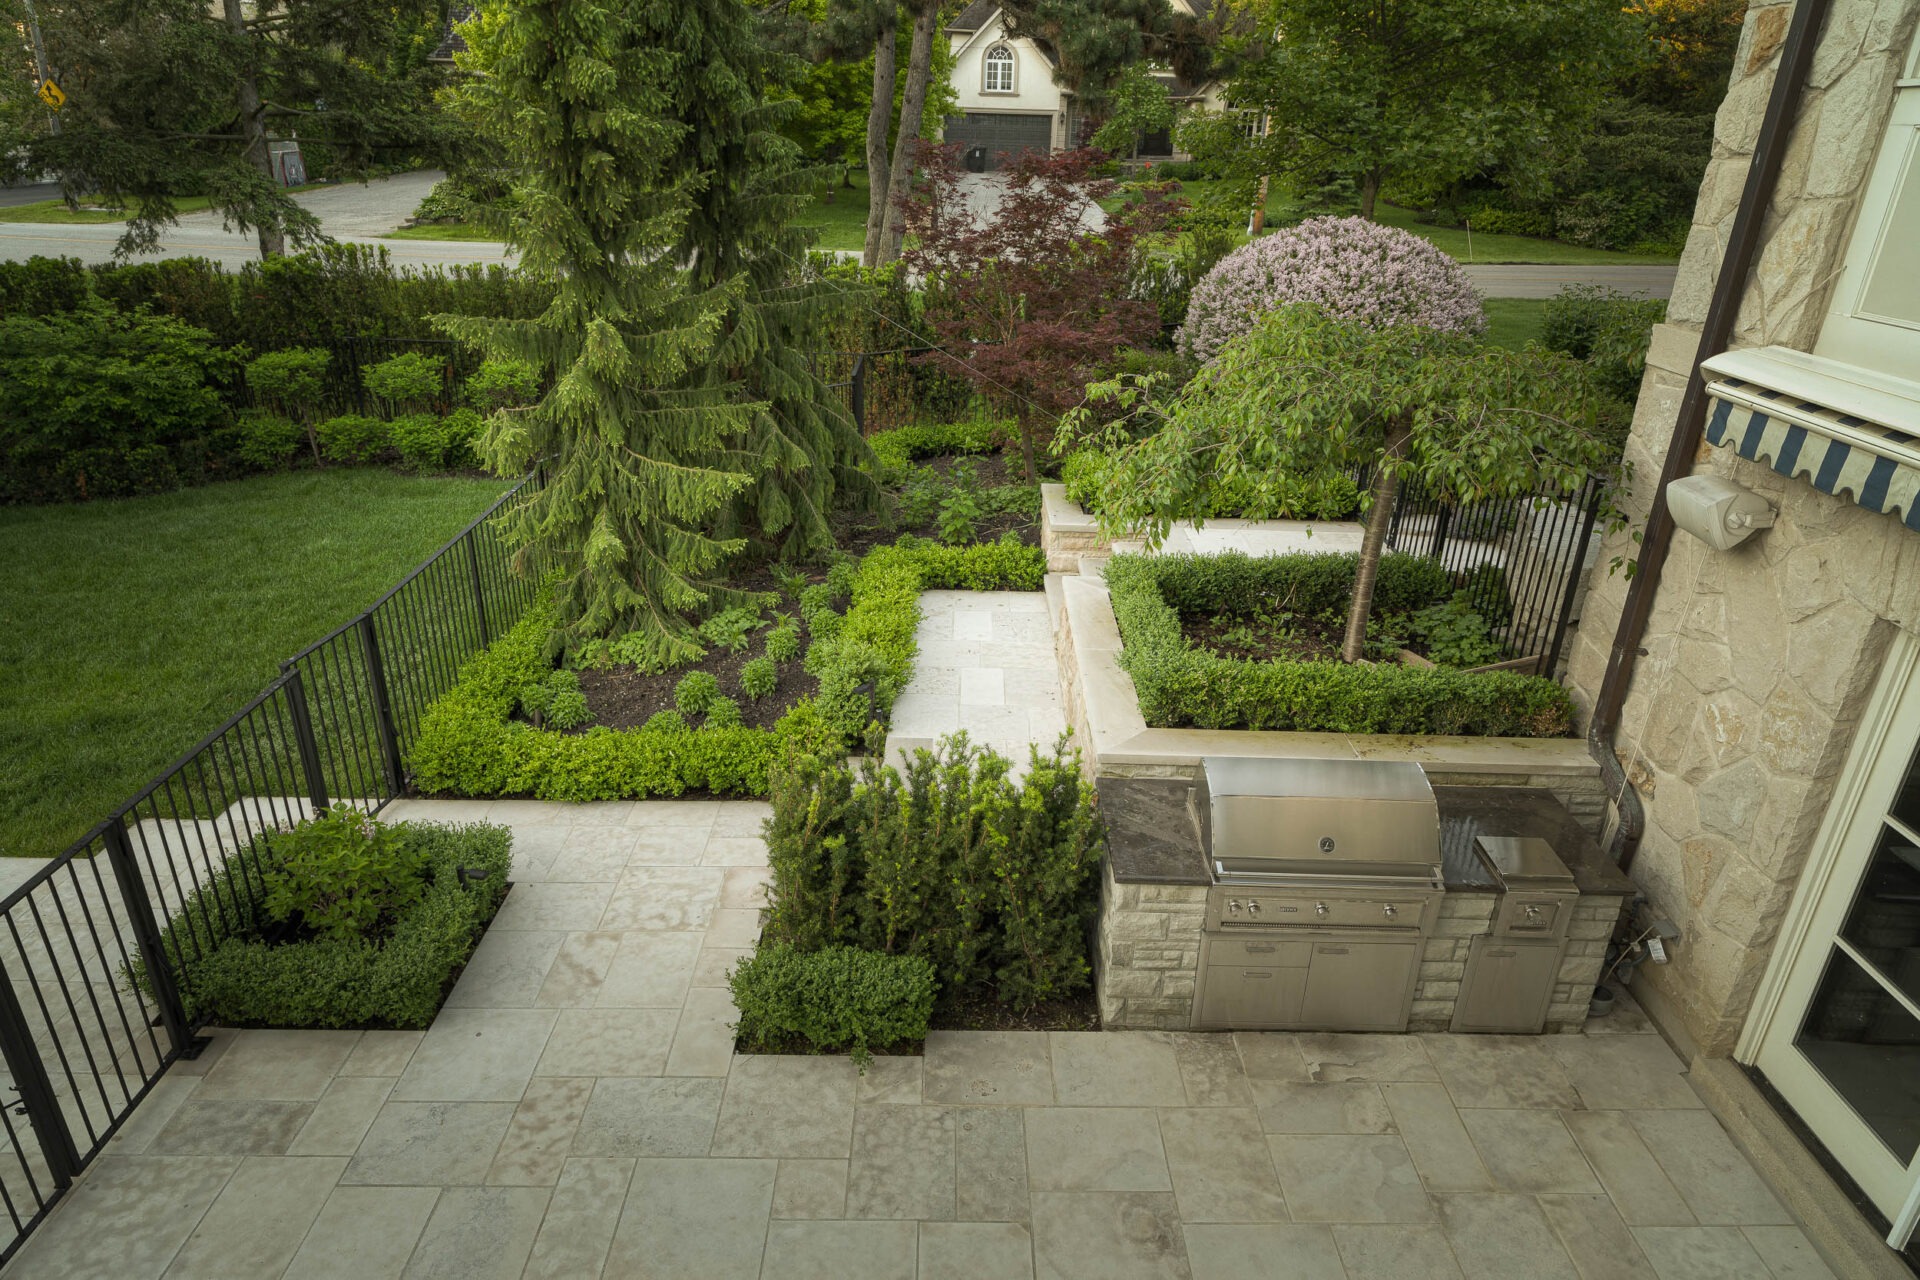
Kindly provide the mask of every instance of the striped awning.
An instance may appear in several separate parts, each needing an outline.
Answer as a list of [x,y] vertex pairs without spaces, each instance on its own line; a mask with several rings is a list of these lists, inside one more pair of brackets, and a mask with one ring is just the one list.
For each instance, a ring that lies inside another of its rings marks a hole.
[[1802,477],[1823,493],[1845,497],[1867,509],[1897,517],[1909,528],[1920,532],[1920,438],[1783,392],[1727,376],[1708,381],[1713,400],[1705,436],[1712,445],[1731,448],[1739,455],[1789,477]]

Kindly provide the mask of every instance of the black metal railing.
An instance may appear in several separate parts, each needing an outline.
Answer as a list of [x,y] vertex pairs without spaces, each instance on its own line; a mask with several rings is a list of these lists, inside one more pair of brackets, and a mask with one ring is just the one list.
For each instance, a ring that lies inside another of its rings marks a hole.
[[0,1108],[7,1144],[0,1156],[0,1262],[8,1258],[148,1093],[170,1062],[197,1053],[192,1001],[175,988],[173,959],[197,958],[227,935],[232,921],[252,919],[262,891],[252,867],[230,857],[261,831],[291,826],[320,808],[343,801],[375,812],[404,791],[403,759],[428,703],[451,688],[461,663],[521,618],[538,589],[531,576],[514,573],[495,518],[542,485],[538,474],[526,477],[362,614],[289,659],[263,692],[84,837],[0,898],[0,1055],[13,1093]]
[[1387,540],[1390,550],[1435,557],[1464,583],[1472,607],[1488,619],[1513,669],[1551,676],[1557,674],[1565,641],[1589,566],[1594,529],[1606,495],[1604,483],[1591,479],[1578,493],[1526,496],[1455,506],[1440,501],[1411,484],[1403,484],[1397,496]]

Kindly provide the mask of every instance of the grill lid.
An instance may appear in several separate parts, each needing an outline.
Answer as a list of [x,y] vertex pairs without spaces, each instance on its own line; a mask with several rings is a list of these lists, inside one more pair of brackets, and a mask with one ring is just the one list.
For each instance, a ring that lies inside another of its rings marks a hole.
[[1535,837],[1509,837],[1480,835],[1476,839],[1476,852],[1507,890],[1551,890],[1574,892],[1574,878],[1548,841]]
[[1215,876],[1314,874],[1415,876],[1432,880],[1440,860],[1438,809],[1423,769],[1416,762],[1206,757],[1196,797]]

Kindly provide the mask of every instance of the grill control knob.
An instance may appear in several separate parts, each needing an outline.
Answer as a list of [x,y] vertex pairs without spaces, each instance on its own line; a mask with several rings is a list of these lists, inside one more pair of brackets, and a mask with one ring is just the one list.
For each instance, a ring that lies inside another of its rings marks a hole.
[[1237,914],[1241,911],[1241,902],[1237,899],[1231,899],[1229,902],[1230,913]]
[[1384,907],[1384,914],[1386,918],[1391,919],[1397,916],[1398,910],[1394,904],[1386,904]]
[[1257,916],[1260,912],[1260,905],[1257,900],[1249,900],[1247,904],[1248,913],[1253,916]]
[[1315,905],[1315,912],[1318,917],[1326,917],[1329,913],[1329,908],[1325,902],[1320,902]]
[[1537,905],[1528,905],[1525,909],[1525,917],[1530,921],[1538,921],[1541,917],[1541,908]]

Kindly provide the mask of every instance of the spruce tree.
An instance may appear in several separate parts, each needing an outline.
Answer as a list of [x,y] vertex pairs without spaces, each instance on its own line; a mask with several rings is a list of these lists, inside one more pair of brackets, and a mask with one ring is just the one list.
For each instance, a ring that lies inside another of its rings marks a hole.
[[513,475],[544,458],[549,481],[506,513],[507,530],[526,558],[562,573],[563,638],[568,644],[632,633],[634,656],[646,662],[674,662],[698,652],[686,614],[731,602],[715,573],[743,544],[715,533],[716,521],[753,483],[754,467],[738,464],[743,448],[768,411],[716,370],[740,345],[730,330],[746,280],[682,272],[676,252],[688,239],[694,192],[679,161],[694,126],[676,116],[672,85],[701,73],[659,34],[660,2],[504,0],[466,28],[479,75],[468,90],[475,115],[521,162],[520,200],[494,214],[527,273],[554,286],[553,304],[533,320],[437,316],[441,328],[495,356],[527,360],[550,386],[536,405],[495,415],[479,444],[483,456],[497,471]]
[[826,516],[847,485],[857,501],[878,494],[870,474],[857,467],[871,457],[839,393],[826,384],[816,369],[820,337],[868,298],[865,292],[809,276],[804,263],[816,234],[792,224],[830,173],[804,164],[799,148],[779,131],[795,105],[778,99],[777,87],[804,69],[765,38],[758,15],[740,0],[649,0],[633,7],[653,43],[673,51],[683,72],[672,82],[672,115],[683,127],[668,163],[671,178],[692,192],[692,206],[674,252],[696,291],[718,292],[728,299],[722,339],[712,361],[691,380],[709,389],[736,378],[761,408],[753,414],[749,431],[723,463],[754,476],[730,505],[722,529],[790,557],[812,556],[834,545]]

